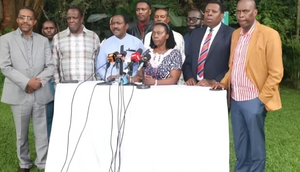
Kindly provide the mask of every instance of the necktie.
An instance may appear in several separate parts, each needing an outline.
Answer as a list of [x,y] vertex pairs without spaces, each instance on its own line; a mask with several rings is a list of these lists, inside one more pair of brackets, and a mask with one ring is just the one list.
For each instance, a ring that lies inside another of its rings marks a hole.
[[201,51],[200,56],[198,60],[198,64],[197,73],[200,78],[202,78],[204,75],[204,66],[205,62],[208,52],[208,50],[209,48],[212,35],[212,29],[210,29],[210,31],[206,38],[204,43],[201,49]]

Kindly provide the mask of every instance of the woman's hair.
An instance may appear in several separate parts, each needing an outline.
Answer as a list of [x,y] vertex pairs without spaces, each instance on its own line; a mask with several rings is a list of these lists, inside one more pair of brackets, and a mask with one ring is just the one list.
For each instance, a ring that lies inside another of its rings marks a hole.
[[[166,34],[170,34],[169,35],[168,39],[166,39],[166,47],[167,49],[171,49],[175,47],[176,45],[176,44],[173,33],[168,24],[161,22],[157,23],[154,26],[154,27],[158,25],[163,26],[165,28]],[[151,48],[155,48],[157,47],[154,43],[152,38],[152,34],[151,36],[150,45]]]

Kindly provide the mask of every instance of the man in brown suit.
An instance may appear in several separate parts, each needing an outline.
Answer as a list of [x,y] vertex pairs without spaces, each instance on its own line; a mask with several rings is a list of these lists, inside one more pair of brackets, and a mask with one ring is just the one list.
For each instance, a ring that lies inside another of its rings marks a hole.
[[230,88],[231,92],[231,116],[235,150],[237,159],[235,169],[236,172],[263,172],[265,167],[265,162],[266,158],[265,151],[265,144],[264,123],[267,111],[273,111],[281,108],[281,102],[279,92],[279,84],[283,76],[283,68],[281,42],[278,32],[266,26],[262,25],[255,19],[257,12],[256,5],[254,0],[240,0],[237,5],[236,16],[241,28],[237,29],[232,35],[231,52],[229,63],[229,70],[220,83],[215,83],[211,88],[218,89]]

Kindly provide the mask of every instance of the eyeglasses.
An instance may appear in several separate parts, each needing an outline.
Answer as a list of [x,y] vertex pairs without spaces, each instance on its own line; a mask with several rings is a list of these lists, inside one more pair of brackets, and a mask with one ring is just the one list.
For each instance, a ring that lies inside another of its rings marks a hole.
[[159,36],[163,34],[165,32],[156,32],[152,31],[152,35],[158,35]]
[[28,16],[19,16],[17,17],[21,20],[25,20],[26,19],[31,21],[34,20],[34,17]]
[[199,20],[202,20],[202,18],[193,17],[191,18],[192,17],[187,17],[186,20],[188,22],[193,21],[193,23],[195,23]]

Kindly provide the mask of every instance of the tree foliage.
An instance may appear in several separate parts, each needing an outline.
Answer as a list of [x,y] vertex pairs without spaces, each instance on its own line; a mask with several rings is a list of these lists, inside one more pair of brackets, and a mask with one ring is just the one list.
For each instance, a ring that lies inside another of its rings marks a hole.
[[300,72],[300,39],[298,38],[296,26],[297,26],[296,18],[297,18],[297,0],[287,0],[283,1],[279,0],[271,0],[273,1],[265,0],[261,0],[258,7],[260,11],[261,21],[262,23],[271,27],[278,31],[280,35],[282,43],[283,55],[283,59],[285,71],[285,78],[291,81],[294,88],[300,88],[300,78],[299,74]]
[[[33,0],[0,0],[0,24],[1,22],[0,28],[1,32],[5,32],[5,28],[11,28],[16,29],[18,26],[16,22],[16,20],[18,13],[19,9],[23,7],[24,6],[32,6],[36,12],[36,17],[38,21],[37,25],[39,24],[39,20],[42,14],[42,10],[44,6],[45,0],[41,0],[37,1]],[[39,29],[37,28],[39,27],[35,27],[35,30]]]
[[[79,4],[83,10],[85,15],[85,26],[90,29],[95,31],[99,35],[101,40],[106,37],[110,36],[109,25],[110,16],[121,13],[127,15],[131,21],[137,20],[135,12],[135,8],[138,0],[53,0],[0,0],[0,15],[1,31],[11,31],[7,28],[17,29],[16,19],[18,10],[25,5],[32,5],[38,14],[38,18],[40,22],[47,20],[52,20],[56,22],[60,30],[63,30],[67,28],[67,22],[66,17],[68,6],[71,4]],[[296,20],[297,16],[297,5],[299,5],[296,0],[255,0],[259,12],[256,19],[261,23],[271,27],[278,31],[281,37],[283,52],[283,58],[285,70],[285,78],[291,79],[295,87],[300,87],[299,84],[300,70],[299,36],[297,34],[297,24]],[[196,8],[200,9],[203,11],[209,0],[148,0],[153,5],[152,12],[152,19],[156,7],[163,6],[169,9],[171,21],[171,28],[185,35],[186,25],[185,18],[189,9]],[[236,8],[238,0],[219,0],[225,5],[225,11],[229,11],[229,24],[234,27],[239,27],[236,18]],[[91,15],[98,16],[98,20],[87,20]],[[39,23],[35,28],[35,32],[39,32],[41,23]]]

